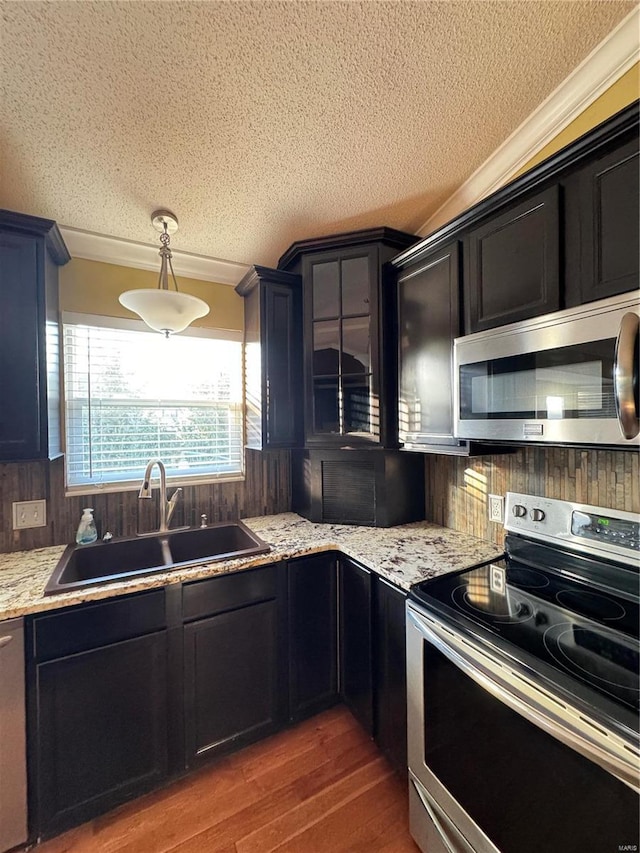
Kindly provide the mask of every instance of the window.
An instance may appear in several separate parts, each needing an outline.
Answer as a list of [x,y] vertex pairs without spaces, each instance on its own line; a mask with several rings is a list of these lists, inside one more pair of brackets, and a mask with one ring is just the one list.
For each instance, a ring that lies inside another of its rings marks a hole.
[[158,457],[164,462],[168,475],[183,480],[241,475],[243,465],[242,345],[240,341],[182,334],[168,339],[135,322],[111,320],[119,328],[109,328],[94,324],[81,315],[74,315],[73,322],[65,316],[63,327],[65,387],[66,473],[68,487],[75,488],[131,482],[139,483],[148,459]]

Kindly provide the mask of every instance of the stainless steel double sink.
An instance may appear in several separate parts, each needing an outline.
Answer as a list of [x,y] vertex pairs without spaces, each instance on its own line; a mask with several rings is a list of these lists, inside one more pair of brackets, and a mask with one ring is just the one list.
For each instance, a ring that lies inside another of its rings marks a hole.
[[212,524],[205,528],[194,528],[133,538],[112,539],[108,542],[99,542],[89,545],[70,545],[65,551],[45,587],[44,594],[49,595],[148,574],[171,570],[175,568],[250,556],[269,552],[270,546],[253,533],[241,521]]

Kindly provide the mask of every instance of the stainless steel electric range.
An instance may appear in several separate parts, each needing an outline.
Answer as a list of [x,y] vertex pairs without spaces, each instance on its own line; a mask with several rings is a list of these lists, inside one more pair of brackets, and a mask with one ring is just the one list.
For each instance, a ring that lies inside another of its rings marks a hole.
[[502,559],[416,585],[407,604],[409,786],[411,832],[424,853],[542,853],[615,853],[639,850],[639,767],[638,723],[640,702],[638,629],[639,604],[640,519],[634,514],[509,492],[506,504],[506,556]]

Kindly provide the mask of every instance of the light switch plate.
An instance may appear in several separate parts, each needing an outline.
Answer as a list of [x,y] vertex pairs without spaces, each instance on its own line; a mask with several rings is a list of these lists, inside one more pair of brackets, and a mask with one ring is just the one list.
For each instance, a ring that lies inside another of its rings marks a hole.
[[504,497],[500,495],[490,495],[488,497],[488,517],[490,521],[498,523],[504,523]]
[[14,502],[12,505],[13,511],[13,530],[41,527],[46,526],[46,500],[35,500],[33,501]]

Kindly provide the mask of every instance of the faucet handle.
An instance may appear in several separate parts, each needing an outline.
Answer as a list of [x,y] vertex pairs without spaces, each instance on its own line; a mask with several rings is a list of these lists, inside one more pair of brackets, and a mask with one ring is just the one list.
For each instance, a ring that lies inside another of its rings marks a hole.
[[178,499],[180,495],[180,493],[184,490],[180,487],[178,487],[174,492],[170,498],[169,501],[170,504],[174,504]]
[[203,513],[200,517],[201,521],[200,528],[206,528],[207,526],[207,515]]

